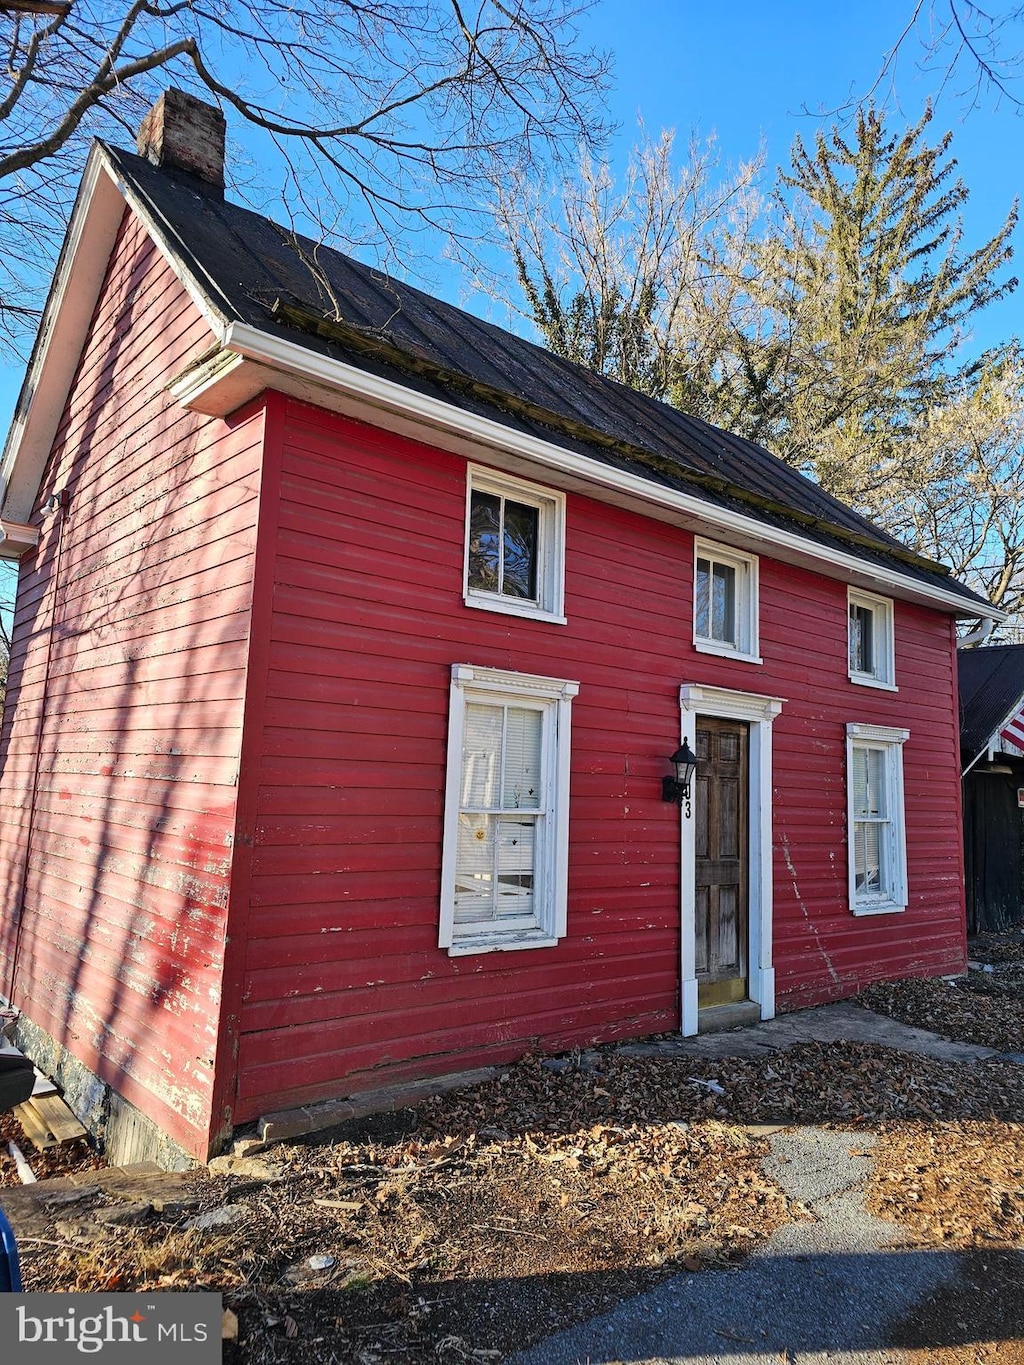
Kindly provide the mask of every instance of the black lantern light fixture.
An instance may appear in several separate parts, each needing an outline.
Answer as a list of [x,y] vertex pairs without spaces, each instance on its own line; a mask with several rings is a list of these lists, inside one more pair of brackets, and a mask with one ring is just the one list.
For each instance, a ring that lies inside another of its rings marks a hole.
[[663,800],[674,802],[682,807],[685,803],[687,817],[691,814],[690,800],[691,794],[691,782],[697,766],[697,757],[690,749],[688,740],[684,739],[683,743],[669,759],[675,770],[675,777],[663,777]]

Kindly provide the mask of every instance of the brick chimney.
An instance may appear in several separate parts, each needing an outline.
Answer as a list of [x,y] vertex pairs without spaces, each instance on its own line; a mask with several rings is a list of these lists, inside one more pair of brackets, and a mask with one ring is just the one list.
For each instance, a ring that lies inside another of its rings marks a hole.
[[226,120],[219,110],[191,95],[170,87],[159,98],[141,123],[137,138],[137,151],[155,165],[183,170],[196,176],[223,193],[224,177]]

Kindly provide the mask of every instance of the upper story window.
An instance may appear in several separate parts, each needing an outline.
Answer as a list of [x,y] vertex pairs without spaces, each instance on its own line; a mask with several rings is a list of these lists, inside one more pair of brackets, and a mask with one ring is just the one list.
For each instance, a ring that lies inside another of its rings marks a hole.
[[567,893],[568,805],[571,703],[579,688],[575,682],[456,664],[452,671],[439,944],[453,954],[552,946],[565,934]]
[[848,592],[848,659],[850,680],[858,684],[896,690],[895,681],[893,615],[893,604],[891,600],[851,588]]
[[850,909],[858,916],[903,911],[908,901],[902,746],[909,736],[908,730],[851,723],[847,727],[847,775]]
[[564,623],[563,607],[565,496],[490,470],[469,467],[465,578],[465,601],[468,606]]
[[697,539],[695,546],[694,597],[694,645],[698,650],[731,656],[760,663],[758,652],[758,560],[755,556]]

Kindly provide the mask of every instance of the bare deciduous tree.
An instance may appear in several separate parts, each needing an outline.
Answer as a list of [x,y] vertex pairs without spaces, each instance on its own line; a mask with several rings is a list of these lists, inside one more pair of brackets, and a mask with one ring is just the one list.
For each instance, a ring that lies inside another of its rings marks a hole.
[[605,77],[605,59],[579,45],[575,22],[590,0],[327,0],[315,5],[287,0],[236,0],[230,4],[188,0],[19,1],[0,7],[0,39],[6,58],[0,82],[0,323],[9,335],[18,333],[34,313],[25,285],[45,279],[90,136],[130,136],[158,91],[172,82],[210,97],[273,139],[284,156],[290,179],[321,220],[343,219],[352,238],[361,232],[389,240],[396,226],[413,220],[449,231],[457,215],[473,208],[481,182],[536,160],[568,140],[575,146],[601,131],[594,112]]
[[[518,310],[538,327],[547,345],[557,353],[655,397],[666,398],[696,414],[722,420],[717,401],[719,366],[730,328],[746,305],[751,236],[760,203],[754,186],[762,164],[759,158],[718,181],[714,143],[691,140],[682,166],[675,166],[673,134],[664,131],[658,141],[642,140],[633,150],[623,186],[617,186],[607,165],[584,156],[575,177],[550,196],[521,179],[498,190],[498,217],[525,301]],[[507,280],[491,279],[490,288],[509,302]]]
[[1016,348],[961,378],[942,401],[924,412],[903,441],[898,465],[870,499],[869,511],[894,534],[923,553],[949,564],[955,573],[1011,615],[1014,631],[1024,626],[1024,358]]
[[640,147],[624,190],[616,190],[606,169],[585,161],[577,178],[549,203],[521,187],[501,197],[499,216],[526,301],[525,310],[551,349],[770,447],[919,550],[945,562],[1011,613],[1024,612],[1024,364],[1016,347],[1002,348],[980,361],[960,352],[973,315],[1016,287],[1006,273],[1015,208],[991,240],[968,247],[958,218],[968,192],[956,176],[949,135],[927,143],[930,115],[893,134],[872,109],[859,111],[849,134],[834,126],[809,145],[797,139],[791,164],[764,205],[755,193],[756,164],[715,187],[708,147],[693,144],[683,170],[673,170],[671,136]]
[[948,87],[973,108],[987,93],[1018,111],[1024,108],[1024,87],[1020,84],[1024,68],[1024,4],[1010,3],[978,5],[971,0],[915,0],[902,30],[884,57],[882,68],[866,98],[873,98],[885,83],[893,79],[897,64],[915,38],[924,52],[924,66],[941,72],[940,94]]

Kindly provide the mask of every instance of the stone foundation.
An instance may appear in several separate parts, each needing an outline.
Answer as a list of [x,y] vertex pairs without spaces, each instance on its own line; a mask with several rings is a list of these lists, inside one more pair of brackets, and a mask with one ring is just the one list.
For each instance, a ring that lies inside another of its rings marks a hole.
[[61,1089],[65,1101],[93,1138],[109,1163],[120,1166],[149,1161],[169,1171],[183,1171],[198,1164],[150,1119],[101,1080],[50,1035],[21,1016],[14,1037],[15,1044]]

